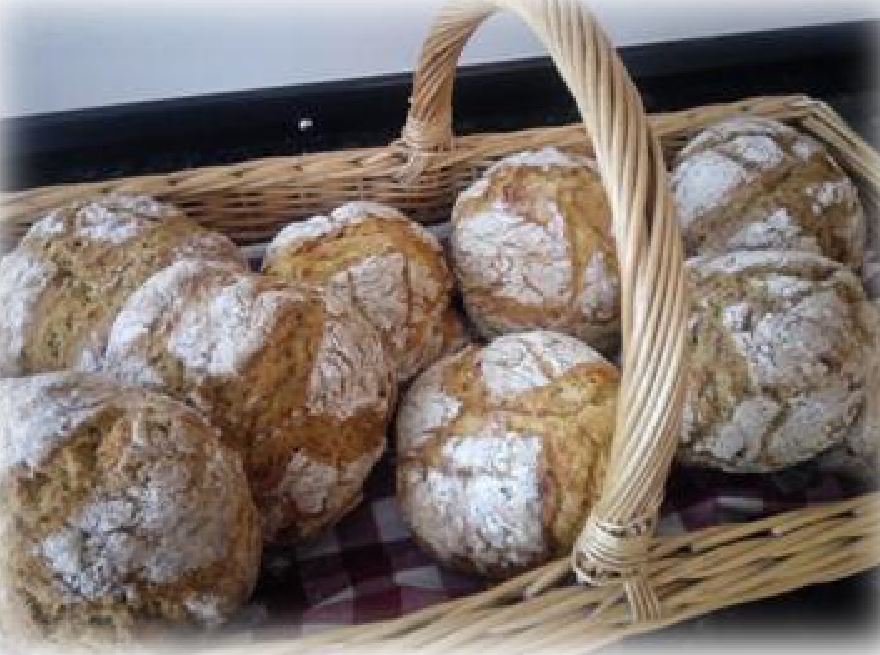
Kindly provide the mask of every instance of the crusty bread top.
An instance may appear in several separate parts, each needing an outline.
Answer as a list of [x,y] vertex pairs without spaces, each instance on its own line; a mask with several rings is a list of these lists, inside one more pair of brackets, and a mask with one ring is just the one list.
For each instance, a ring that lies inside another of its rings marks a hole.
[[256,502],[262,511],[266,537],[271,540],[282,531],[295,526],[299,537],[318,529],[354,498],[364,477],[384,449],[384,433],[394,396],[393,381],[377,333],[350,305],[313,287],[246,272],[225,264],[182,260],[157,273],[129,298],[112,327],[107,354],[107,370],[125,381],[151,385],[202,408],[223,433],[225,440],[243,454]]
[[810,251],[856,267],[861,264],[865,247],[865,220],[856,187],[821,144],[811,137],[772,119],[751,117],[731,119],[711,126],[697,135],[677,155],[671,176],[671,184],[679,218],[683,228],[686,249],[689,254],[711,254],[750,249],[794,249]]
[[853,429],[848,433],[844,446],[848,452],[868,465],[872,471],[874,480],[880,475],[880,300],[874,300],[866,311],[874,314],[866,319],[869,324],[878,326],[874,339],[874,345],[868,354],[867,372],[865,386],[865,402],[862,413]]
[[[283,255],[301,254],[321,245],[326,240],[340,239],[350,236],[361,234],[361,230],[353,229],[368,224],[394,224],[405,231],[408,238],[414,238],[427,248],[439,252],[440,248],[437,239],[431,232],[396,209],[385,204],[369,201],[351,201],[338,207],[327,215],[317,215],[303,221],[294,222],[279,231],[267,247],[266,256],[267,260],[274,260]],[[363,234],[370,234],[373,230],[364,230]]]
[[451,244],[456,273],[469,316],[485,338],[524,329],[550,329],[568,333],[606,350],[616,339],[619,305],[619,285],[610,209],[594,164],[588,159],[551,148],[514,155],[495,164],[474,184],[461,193],[453,209]]
[[494,577],[504,577],[539,563],[571,545],[599,489],[614,425],[618,377],[616,369],[588,346],[565,335],[540,331],[501,336],[482,349],[472,346],[435,364],[418,378],[402,400],[397,419],[399,500],[417,538],[444,562]]
[[151,275],[173,261],[185,258],[220,260],[246,266],[243,256],[232,242],[222,235],[208,231],[187,220],[177,208],[140,196],[108,195],[54,210],[33,224],[17,248],[0,261],[0,303],[7,309],[0,314],[0,375],[20,375],[74,367],[92,370],[99,369],[110,323],[124,300]]
[[791,251],[753,251],[695,258],[687,261],[692,300],[690,377],[680,453],[682,460],[740,472],[763,472],[798,463],[843,440],[864,403],[865,364],[874,348],[873,335],[877,327],[858,279],[848,267],[811,253]]
[[34,623],[23,629],[71,638],[96,626],[118,636],[140,621],[161,620],[210,624],[222,622],[249,595],[255,583],[260,553],[258,516],[248,491],[240,457],[220,444],[215,431],[198,413],[180,403],[139,388],[122,388],[93,375],[62,371],[26,378],[0,380],[0,481],[3,509],[0,525],[4,547],[2,567],[7,590],[3,602],[12,604],[15,615]]
[[427,342],[450,301],[452,280],[439,243],[431,233],[393,208],[373,202],[358,201],[342,205],[327,216],[319,215],[305,221],[293,223],[281,231],[268,246],[262,271],[288,280],[315,284],[344,299],[359,311],[378,331],[400,382],[409,379],[434,359],[428,356],[431,344]]

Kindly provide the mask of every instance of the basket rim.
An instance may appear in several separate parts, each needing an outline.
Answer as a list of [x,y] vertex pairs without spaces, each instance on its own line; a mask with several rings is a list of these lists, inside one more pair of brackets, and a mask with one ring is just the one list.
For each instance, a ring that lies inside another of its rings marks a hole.
[[[407,161],[408,148],[397,139],[384,145],[252,158],[230,163],[208,165],[163,172],[39,186],[0,193],[0,226],[31,223],[44,211],[75,200],[105,193],[145,193],[164,183],[164,190],[156,195],[160,198],[186,197],[198,189],[198,180],[207,186],[218,177],[227,177],[230,187],[259,190],[259,174],[281,172],[292,179],[301,174],[326,174],[331,165],[344,162],[350,167],[339,175],[353,177],[358,169],[383,168],[389,174]],[[680,137],[718,120],[739,115],[760,116],[797,124],[815,136],[816,122],[847,128],[845,121],[823,100],[804,93],[751,96],[727,102],[716,102],[681,109],[648,113],[647,117],[654,132],[666,146]],[[582,122],[576,121],[561,125],[530,127],[516,130],[483,132],[455,136],[454,146],[450,151],[432,154],[426,167],[431,170],[491,161],[503,155],[543,144],[561,148],[590,151],[588,137],[584,134]],[[872,149],[860,136],[852,134],[862,147]],[[848,149],[842,151],[844,164],[848,163]]]
[[[98,195],[110,193],[143,194],[178,205],[187,216],[206,227],[218,230],[245,245],[265,243],[287,223],[326,211],[343,202],[354,199],[384,200],[380,197],[408,159],[409,149],[398,141],[372,147],[254,158],[238,162],[84,182],[62,183],[0,193],[0,255],[12,249],[29,226],[52,209]],[[824,101],[802,93],[765,96],[753,96],[733,101],[706,104],[679,110],[648,113],[648,120],[665,149],[675,148],[682,137],[715,121],[739,115],[762,116],[794,124],[822,141],[833,150],[838,161],[859,183],[868,201],[880,206],[880,156]],[[456,136],[453,150],[426,155],[425,175],[439,175],[452,170],[479,169],[509,153],[548,146],[590,153],[590,146],[580,121],[563,125],[478,133]],[[320,180],[339,183],[341,191],[335,202],[329,198],[304,210],[280,209],[266,222],[258,222],[244,207],[230,218],[218,218],[219,212],[205,208],[205,202],[217,198],[259,194],[273,185],[299,192]],[[384,180],[386,185],[373,192],[342,187],[365,180],[368,170],[370,180]],[[427,226],[447,222],[449,215],[441,212],[440,216],[412,217]],[[412,208],[401,206],[405,214]]]
[[[31,196],[57,189],[69,189],[97,192],[105,188],[109,190],[128,182],[166,178],[173,182],[195,173],[224,171],[237,176],[262,165],[278,163],[309,165],[329,159],[344,159],[365,166],[391,156],[399,164],[405,160],[408,150],[406,145],[396,139],[389,143],[373,146],[336,149],[295,154],[273,155],[245,159],[236,162],[175,169],[170,171],[108,178],[92,181],[78,181],[29,187],[12,191],[0,192],[0,207],[11,205]],[[698,125],[711,123],[709,116],[703,117],[703,111],[720,116],[738,113],[767,116],[778,116],[783,120],[792,120],[804,117],[814,108],[827,105],[823,100],[804,94],[779,94],[751,96],[727,102],[715,102],[681,109],[646,113],[653,129],[661,139],[669,139],[686,130],[698,129]],[[575,121],[566,124],[550,126],[535,126],[513,130],[495,130],[455,136],[455,148],[444,154],[454,162],[463,159],[467,153],[455,158],[456,150],[473,150],[475,145],[484,140],[502,140],[509,137],[530,137],[554,143],[561,142],[561,147],[582,146],[588,145],[588,138],[581,132],[579,139],[572,139],[571,131],[582,129],[582,122]]]

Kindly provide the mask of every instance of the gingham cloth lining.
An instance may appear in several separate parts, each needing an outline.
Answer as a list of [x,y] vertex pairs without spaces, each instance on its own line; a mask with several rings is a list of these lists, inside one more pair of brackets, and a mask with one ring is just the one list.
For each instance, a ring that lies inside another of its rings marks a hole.
[[[375,468],[365,488],[366,501],[313,543],[265,554],[260,581],[253,598],[228,629],[236,633],[248,632],[264,637],[304,635],[327,626],[369,622],[394,617],[483,589],[486,581],[440,567],[413,542],[394,499],[393,455],[388,456]],[[853,496],[865,490],[862,481],[824,470],[816,461],[770,476],[736,476],[697,470],[675,469],[670,479],[659,531],[672,534],[722,523],[750,520],[815,503],[820,503]]]
[[[260,638],[308,634],[328,626],[361,623],[396,617],[431,605],[485,589],[486,581],[440,567],[415,544],[394,499],[394,453],[389,451],[375,468],[364,489],[364,501],[338,524],[311,543],[286,550],[265,553],[260,579],[252,600],[226,629],[240,636],[251,634]],[[772,475],[729,475],[717,472],[675,467],[670,477],[659,530],[663,534],[673,534],[725,523],[751,520],[812,504],[838,500],[865,492],[870,482],[850,470],[820,458]],[[872,229],[870,249],[863,270],[865,286],[871,298],[880,299],[880,253],[877,236]],[[256,266],[261,252],[253,252]]]

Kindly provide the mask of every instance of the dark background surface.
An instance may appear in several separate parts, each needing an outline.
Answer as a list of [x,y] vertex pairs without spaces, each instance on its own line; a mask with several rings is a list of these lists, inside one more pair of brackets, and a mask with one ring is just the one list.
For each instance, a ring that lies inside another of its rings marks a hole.
[[[198,166],[231,163],[261,157],[386,144],[398,137],[404,122],[411,82],[409,74],[375,78],[268,89],[40,115],[3,121],[5,188],[11,189],[171,171]],[[872,139],[879,133],[874,69],[879,24],[862,22],[764,32],[621,48],[622,58],[640,90],[648,112],[679,109],[759,95],[802,93],[829,101],[862,134]],[[460,134],[567,124],[578,120],[574,104],[548,58],[468,67],[458,71],[455,92],[455,131]],[[304,118],[312,124],[307,130],[299,127]]]
[[[386,144],[398,136],[404,119],[411,78],[399,76],[163,101],[6,120],[2,126],[7,147],[2,156],[6,190],[51,184],[94,180],[241,161],[257,157]],[[670,110],[758,95],[802,93],[826,100],[875,147],[880,126],[876,75],[878,23],[853,23],[624,48],[621,53],[650,111]],[[632,641],[638,644],[732,645],[740,640],[772,638],[789,645],[857,643],[877,638],[878,575],[873,571],[833,583],[814,586],[767,600],[726,609]],[[541,58],[505,64],[472,67],[460,72],[456,89],[456,130],[458,134],[564,124],[578,120],[574,106],[548,60]],[[312,127],[300,129],[304,118]]]

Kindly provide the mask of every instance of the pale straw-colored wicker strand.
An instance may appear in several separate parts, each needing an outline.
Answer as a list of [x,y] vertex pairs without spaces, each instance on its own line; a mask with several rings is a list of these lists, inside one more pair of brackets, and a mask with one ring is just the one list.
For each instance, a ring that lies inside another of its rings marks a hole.
[[880,182],[880,155],[861,139],[850,127],[846,125],[826,103],[818,103],[816,112],[806,117],[803,122],[805,127],[825,141],[837,143],[849,151],[850,157],[842,162],[855,176],[869,182],[864,189],[876,199]]
[[[651,133],[638,94],[613,48],[581,3],[573,0],[499,0],[480,2],[458,0],[443,8],[425,45],[417,69],[411,110],[403,134],[421,171],[431,157],[448,148],[451,136],[452,87],[458,56],[477,25],[499,8],[514,12],[544,44],[578,106],[587,133],[593,135],[592,150],[612,208],[621,275],[623,367],[616,435],[609,455],[608,470],[599,499],[577,545],[573,562],[581,579],[594,583],[619,582],[625,584],[635,618],[644,618],[660,612],[656,599],[640,578],[638,567],[650,542],[662,488],[674,450],[681,403],[680,380],[683,374],[683,347],[679,342],[685,319],[682,259],[678,231],[669,195],[662,149]],[[632,343],[640,345],[634,357]]]
[[[641,570],[658,590],[657,598],[665,613],[662,621],[633,621],[619,587],[553,587],[570,571],[568,559],[555,562],[484,592],[386,622],[328,630],[316,636],[258,647],[261,653],[292,653],[315,647],[326,653],[328,644],[350,644],[359,649],[371,645],[385,652],[396,644],[424,645],[461,626],[472,626],[464,642],[483,653],[521,653],[523,646],[550,645],[578,652],[729,605],[848,575],[878,565],[877,494],[848,501],[791,512],[757,522],[725,526],[655,541]],[[118,191],[145,193],[180,204],[192,218],[244,241],[268,237],[284,223],[324,211],[346,200],[364,197],[400,205],[425,223],[448,219],[449,181],[461,184],[481,168],[508,153],[549,145],[591,151],[583,125],[572,125],[455,138],[453,148],[441,147],[424,159],[422,176],[411,184],[401,185],[397,174],[413,149],[400,141],[389,146],[292,157],[274,157],[235,164],[101,182],[48,187],[4,195],[0,212],[4,249],[12,246],[8,236],[17,234],[48,209],[103,192]],[[650,116],[650,125],[670,153],[701,127],[743,112],[793,122],[823,141],[860,184],[864,198],[876,208],[880,181],[880,158],[826,104],[800,95],[751,99]],[[648,303],[649,323],[665,333],[671,323],[660,319],[660,305]],[[641,404],[650,386],[647,381],[629,391]],[[252,645],[230,646],[233,652],[254,652]],[[663,279],[670,274],[660,265],[657,276]],[[671,418],[653,417],[657,426]],[[641,361],[645,353],[632,353],[635,361]],[[672,348],[675,340],[666,340],[663,347]],[[607,608],[597,616],[596,607]]]
[[[799,559],[812,565],[818,558],[824,558],[837,549],[839,540],[858,534],[867,527],[878,524],[875,518],[855,521],[848,519],[821,533],[809,534],[798,534],[791,538],[776,540],[772,557],[748,542],[730,544],[714,553],[695,556],[686,555],[688,577],[693,580],[702,580],[679,593],[674,604],[680,605],[688,599],[699,600],[705,597],[717,596],[722,586],[729,589],[730,581],[725,575],[739,581],[743,572],[763,567],[766,560],[773,558],[790,557],[789,565]],[[588,594],[569,588],[566,601],[561,601],[558,594],[548,594],[547,603],[527,602],[520,607],[501,610],[493,621],[491,617],[471,622],[465,634],[478,634],[485,625],[487,634],[501,634],[520,631],[529,627],[547,626],[556,620],[564,624],[577,618],[581,611],[598,602]],[[682,568],[680,560],[671,562],[665,560],[653,561],[646,567],[658,587],[679,582]],[[815,541],[834,542],[827,552],[819,552],[815,548],[805,553],[801,551],[804,538]],[[605,622],[608,617],[597,617],[595,613],[585,620],[591,624],[597,621]],[[519,622],[512,620],[514,608],[521,618]],[[752,577],[748,576],[747,586],[753,584]],[[444,626],[447,631],[452,626]]]
[[[646,253],[649,233],[644,223],[646,212],[651,212],[649,201],[654,200],[653,245],[668,245],[676,238],[666,193],[665,172],[658,143],[650,139],[644,124],[640,100],[615,54],[596,25],[575,5],[569,5],[569,14],[562,21],[568,28],[567,39],[550,39],[551,48],[569,46],[562,56],[554,56],[554,60],[584,62],[584,70],[574,63],[573,81],[567,80],[564,67],[560,67],[584,117],[595,116],[595,121],[585,120],[593,128],[595,153],[613,205],[620,208],[615,217],[623,295],[624,374],[621,386],[617,436],[612,447],[606,480],[600,499],[578,543],[575,564],[582,579],[600,583],[606,574],[623,576],[636,619],[654,615],[660,610],[652,593],[637,583],[638,566],[651,539],[651,523],[659,501],[660,493],[673,448],[671,439],[655,430],[666,423],[661,416],[670,409],[676,410],[674,395],[668,385],[656,384],[655,375],[668,371],[681,377],[681,361],[661,361],[670,352],[649,335],[675,335],[675,331],[658,331],[657,323],[664,321],[663,302],[670,297],[681,300],[674,292],[676,281],[657,276],[659,262]],[[662,261],[675,261],[675,249],[661,253]],[[684,322],[680,305],[678,321]],[[674,305],[669,315],[676,319]],[[600,571],[589,570],[598,563]],[[679,256],[677,275],[681,276]],[[586,38],[586,44],[577,41]]]
[[[127,177],[104,181],[43,187],[3,194],[0,204],[0,231],[11,237],[20,235],[27,226],[50,209],[99,194],[111,192],[142,193],[181,204],[188,216],[209,227],[215,227],[237,238],[249,241],[270,238],[283,224],[331,209],[346,200],[367,198],[397,204],[426,223],[448,220],[448,210],[438,203],[433,187],[425,188],[423,179],[402,186],[396,176],[408,153],[399,143],[387,147],[354,149],[326,153],[262,158],[236,164],[196,168],[172,173]],[[455,148],[428,158],[424,174],[428,178],[435,172],[477,165],[484,166],[508,153],[551,145],[588,151],[589,147],[582,125],[536,128],[510,133],[486,133],[455,138]],[[649,121],[668,149],[680,145],[686,133],[720,119],[743,112],[796,121],[815,112],[820,104],[797,95],[754,99],[650,116]],[[259,212],[242,209],[240,202],[243,193],[265,203]],[[364,176],[369,177],[369,185],[363,185]]]
[[[716,599],[713,608],[723,606],[742,598],[760,597],[788,588],[793,578],[796,585],[804,572],[796,554],[787,564],[795,573],[779,587],[769,591],[766,581],[761,574],[766,572],[769,555],[737,570],[728,577],[715,575],[712,571],[704,581],[685,588],[681,594],[664,599],[667,608],[677,613],[691,603],[705,603],[710,599]],[[558,639],[561,631],[569,631],[571,637],[580,639],[589,636],[591,631],[597,631],[610,624],[615,624],[624,630],[629,622],[625,606],[618,603],[615,611],[597,616],[593,614],[582,617],[577,613],[561,617],[556,621],[544,621],[540,624],[533,624],[535,645],[547,646],[550,642],[541,638],[550,635]],[[823,575],[827,575],[831,558],[838,557],[842,563],[852,562],[851,553],[837,543],[833,543],[825,549],[821,560],[826,568]],[[815,553],[809,553],[804,559],[815,563],[817,559]],[[517,633],[514,646],[522,641]],[[873,553],[876,560],[876,550],[867,552]]]
[[[664,594],[666,586],[682,586],[682,579],[690,584],[664,598],[667,608],[683,608],[670,622],[707,611],[739,602],[734,585],[744,578],[754,581],[756,592],[738,597],[744,601],[807,584],[833,579],[877,564],[878,493],[851,500],[808,508],[749,523],[723,526],[657,540],[645,569]],[[518,580],[501,585],[507,589],[500,595],[497,589],[397,619],[376,624],[335,629],[294,642],[301,648],[336,643],[407,645],[414,647],[463,626],[473,629],[478,624],[485,628],[485,638],[496,639],[507,633],[529,632],[532,627],[540,635],[548,630],[554,617],[563,614],[563,625],[579,618],[578,612],[606,602],[613,594],[612,588],[569,587],[555,590],[515,605],[506,605]],[[800,562],[797,557],[812,563],[811,567],[792,567]],[[740,557],[739,568],[731,568],[731,560]],[[798,570],[781,577],[781,572],[794,568]],[[471,611],[459,611],[464,604],[470,605]],[[832,566],[832,560],[838,557],[844,560]],[[490,606],[475,601],[486,598]],[[501,602],[497,610],[490,605]],[[564,612],[570,606],[572,616]],[[605,615],[602,625],[611,619]]]
[[[880,494],[873,493],[851,500],[807,508],[752,523],[724,526],[656,540],[644,570],[652,580],[665,610],[663,619],[631,623],[626,603],[613,587],[565,587],[514,605],[486,606],[468,613],[444,615],[433,608],[374,626],[345,627],[260,650],[268,655],[303,652],[334,644],[347,644],[359,648],[372,646],[395,652],[434,652],[437,642],[456,651],[507,654],[559,648],[582,652],[629,635],[638,634],[734,604],[776,595],[807,584],[834,580],[880,564],[879,512]],[[608,603],[606,611],[596,615],[595,607]]]

